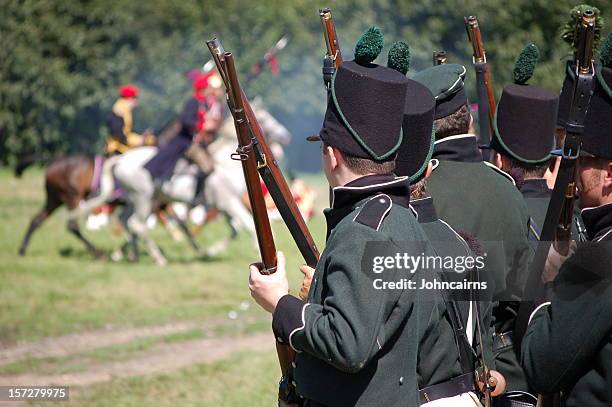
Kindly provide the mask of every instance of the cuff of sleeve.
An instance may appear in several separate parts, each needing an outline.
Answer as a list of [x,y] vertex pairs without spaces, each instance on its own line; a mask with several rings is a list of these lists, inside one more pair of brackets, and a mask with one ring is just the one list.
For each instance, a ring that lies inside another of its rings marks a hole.
[[303,309],[307,304],[298,298],[290,295],[284,295],[279,301],[273,314],[272,327],[274,333],[278,341],[282,343],[289,343],[291,334],[300,329],[304,329],[303,313]]

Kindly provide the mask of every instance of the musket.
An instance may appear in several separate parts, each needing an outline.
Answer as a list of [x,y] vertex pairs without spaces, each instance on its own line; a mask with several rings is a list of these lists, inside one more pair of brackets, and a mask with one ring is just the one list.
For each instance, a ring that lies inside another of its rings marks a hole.
[[559,220],[556,229],[553,244],[555,250],[564,256],[568,256],[572,231],[572,226],[574,218],[574,206],[576,198],[576,187],[575,174],[568,184],[565,191]]
[[[319,260],[319,252],[297,205],[294,200],[290,189],[275,158],[269,147],[262,129],[257,120],[244,91],[240,88],[234,91],[241,95],[242,104],[251,138],[258,171],[270,194],[281,216],[307,265],[314,268]],[[228,103],[233,102],[234,98],[229,97],[234,92],[233,86],[239,86],[238,82],[229,81],[229,72],[222,47],[217,39],[206,42],[218,68],[222,71],[221,78],[227,78],[226,87],[228,96]],[[236,109],[230,105],[231,111]]]
[[332,77],[336,70],[342,63],[342,57],[331,11],[331,9],[327,7],[319,10],[319,14],[321,22],[327,51],[324,59],[322,71],[323,72],[324,82],[327,88],[330,86]]
[[[564,143],[562,157],[554,187],[547,211],[538,245],[530,267],[530,271],[525,288],[525,299],[521,304],[515,327],[515,339],[516,345],[520,350],[520,344],[526,330],[530,315],[536,305],[535,299],[541,296],[543,289],[542,274],[551,243],[557,239],[563,238],[569,240],[566,230],[571,223],[571,214],[575,192],[575,170],[581,147],[581,142],[586,115],[589,107],[594,83],[593,46],[595,27],[595,13],[591,10],[586,10],[578,21],[577,50],[575,57],[576,63],[576,75],[568,120],[566,126],[567,135]],[[555,406],[559,395],[540,395],[538,404],[542,406]]]
[[[260,272],[264,274],[273,274],[276,270],[276,249],[265,201],[259,180],[258,163],[255,153],[254,140],[245,108],[245,102],[236,71],[233,55],[228,52],[224,52],[220,44],[216,41],[207,43],[222,77],[227,79],[226,87],[228,104],[231,110],[238,139],[238,147],[234,156],[241,162],[254,221],[263,268]],[[295,391],[289,379],[291,372],[291,363],[295,357],[295,352],[287,345],[276,342],[276,351],[281,369],[283,387],[279,387],[279,399],[289,403],[293,401],[295,396]]]
[[[319,258],[318,250],[276,161],[273,156],[246,96],[239,83],[232,54],[224,51],[220,43],[216,38],[206,43],[226,86],[228,104],[233,116],[238,138],[239,146],[233,158],[241,161],[253,214],[259,246],[265,273],[274,272],[276,265],[275,248],[259,177],[264,181],[282,217],[307,264],[314,268]],[[296,402],[297,396],[292,381],[292,363],[296,354],[290,346],[277,342],[276,347],[282,375],[279,385],[279,399],[287,403]],[[274,251],[274,258],[270,257],[270,251]],[[263,258],[267,256],[269,264]]]
[[[472,44],[473,54],[473,63],[476,73],[476,82],[478,97],[478,103],[480,135],[480,143],[489,145],[493,131],[494,117],[496,109],[495,97],[489,72],[487,60],[480,29],[478,21],[475,16],[464,17],[468,40]],[[490,153],[483,153],[485,160]]]
[[442,50],[438,50],[440,51],[434,51],[433,54],[433,65],[435,66],[445,64],[447,63],[447,55],[446,51]]

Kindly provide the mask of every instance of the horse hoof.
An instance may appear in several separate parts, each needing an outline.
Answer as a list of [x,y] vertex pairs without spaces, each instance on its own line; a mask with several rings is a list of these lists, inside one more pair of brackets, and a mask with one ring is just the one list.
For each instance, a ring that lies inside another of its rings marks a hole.
[[156,261],[156,264],[160,267],[166,267],[168,263],[166,259],[161,258]]
[[24,249],[20,249],[18,253],[20,255],[18,256],[24,257],[26,253]]
[[106,253],[104,251],[97,249],[95,250],[94,250],[93,254],[96,259],[101,259],[105,257],[106,255]]
[[122,258],[124,257],[122,252],[121,249],[117,249],[112,252],[110,257],[112,261],[117,262],[119,262],[124,259]]

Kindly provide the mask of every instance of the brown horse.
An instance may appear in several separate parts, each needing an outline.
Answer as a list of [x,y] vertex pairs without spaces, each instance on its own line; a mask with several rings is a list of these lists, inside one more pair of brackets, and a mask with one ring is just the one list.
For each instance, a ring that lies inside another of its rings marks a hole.
[[[19,250],[21,256],[25,255],[31,236],[52,213],[63,204],[70,210],[76,209],[81,201],[91,192],[91,184],[94,172],[94,158],[83,155],[62,157],[54,160],[47,168],[45,178],[46,201],[43,207],[31,221],[28,229]],[[103,252],[95,247],[81,232],[76,219],[70,219],[67,223],[68,230],[84,243],[89,251],[96,257],[102,256]],[[18,165],[16,173],[19,176],[31,162]]]

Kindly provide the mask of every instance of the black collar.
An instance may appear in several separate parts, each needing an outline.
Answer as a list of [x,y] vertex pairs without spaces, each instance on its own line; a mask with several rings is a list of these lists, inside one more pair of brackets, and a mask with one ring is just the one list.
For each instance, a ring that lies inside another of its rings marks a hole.
[[346,216],[352,211],[357,204],[365,199],[378,194],[383,193],[389,196],[394,203],[405,207],[409,207],[409,198],[410,194],[409,181],[409,177],[398,177],[394,174],[386,174],[382,175],[370,175],[359,178],[343,186],[332,188],[332,207],[324,211],[327,222],[327,236],[336,225]]
[[550,198],[552,194],[552,190],[548,188],[548,186],[545,179],[529,179],[524,181],[520,188],[520,192],[522,193],[525,198]]
[[409,201],[411,206],[417,214],[417,219],[419,223],[429,223],[437,221],[438,219],[437,213],[434,205],[432,196],[419,199]]
[[465,162],[483,162],[482,154],[477,145],[476,136],[468,134],[452,136],[435,141],[434,147],[433,158],[443,160]]
[[608,203],[597,207],[586,208],[581,211],[581,214],[586,227],[589,240],[594,241],[612,241],[612,203]]

